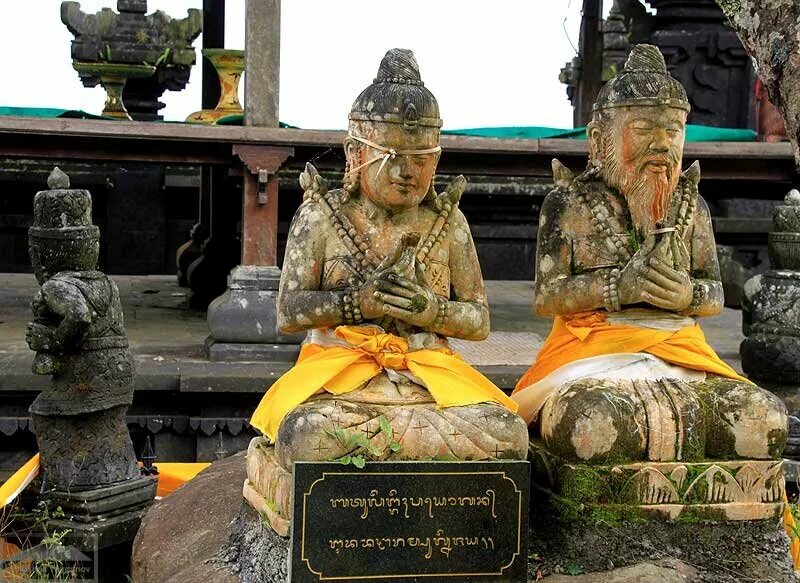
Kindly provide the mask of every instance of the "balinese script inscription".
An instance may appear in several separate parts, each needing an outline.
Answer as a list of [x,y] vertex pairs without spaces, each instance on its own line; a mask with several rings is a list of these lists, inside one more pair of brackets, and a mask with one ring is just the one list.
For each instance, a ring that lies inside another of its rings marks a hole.
[[520,461],[492,462],[420,462],[370,463],[362,470],[333,463],[296,463],[294,470],[294,513],[290,573],[292,582],[360,580],[381,581],[526,581],[529,463]]

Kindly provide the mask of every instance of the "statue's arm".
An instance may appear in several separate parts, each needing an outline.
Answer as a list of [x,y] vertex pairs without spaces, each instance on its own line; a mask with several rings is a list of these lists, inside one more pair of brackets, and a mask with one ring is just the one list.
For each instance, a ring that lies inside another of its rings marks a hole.
[[543,316],[553,316],[600,309],[604,308],[603,291],[606,276],[611,268],[602,268],[579,274],[572,274],[572,241],[566,219],[566,215],[569,211],[568,192],[562,188],[553,191],[546,197],[541,210],[537,240],[534,309],[537,314]]
[[446,318],[440,323],[434,323],[434,331],[444,336],[473,340],[483,340],[489,335],[490,321],[487,298],[476,249],[467,221],[462,212],[458,210],[454,213],[450,241],[449,265],[453,295],[448,301]]
[[51,311],[61,317],[58,326],[50,327],[36,323],[30,324],[28,330],[28,342],[33,350],[42,350],[50,352],[59,353],[78,344],[84,336],[92,321],[91,309],[84,297],[77,287],[69,283],[54,278],[47,281],[41,287],[41,297]]
[[278,327],[285,333],[294,333],[313,328],[336,326],[343,323],[343,306],[345,293],[341,291],[321,291],[322,271],[324,266],[326,237],[330,230],[329,222],[314,202],[306,201],[298,210],[290,226],[279,288],[277,305]]
[[710,213],[707,205],[703,199],[698,195],[696,207],[691,232],[690,276],[693,289],[693,298],[691,304],[683,313],[687,315],[702,317],[718,315],[722,311],[724,304],[724,297],[713,230]]

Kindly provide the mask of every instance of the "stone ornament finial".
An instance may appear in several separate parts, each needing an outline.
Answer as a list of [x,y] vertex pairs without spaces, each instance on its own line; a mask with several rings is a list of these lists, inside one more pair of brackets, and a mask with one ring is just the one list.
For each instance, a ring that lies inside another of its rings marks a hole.
[[59,189],[67,189],[70,187],[70,183],[68,175],[56,166],[48,177],[47,182],[48,187],[52,190]]
[[630,106],[654,106],[665,105],[689,111],[690,107],[686,92],[681,83],[669,74],[664,58],[659,49],[652,45],[640,44],[634,46],[622,71],[615,77],[605,84],[599,93],[593,109],[596,111],[608,108]]
[[378,72],[372,84],[362,91],[353,104],[349,117],[350,121],[368,121],[390,123],[398,123],[412,127],[421,126],[438,128],[442,126],[442,121],[439,116],[439,107],[435,98],[422,81],[418,65],[412,51],[394,48],[387,51],[380,64]]

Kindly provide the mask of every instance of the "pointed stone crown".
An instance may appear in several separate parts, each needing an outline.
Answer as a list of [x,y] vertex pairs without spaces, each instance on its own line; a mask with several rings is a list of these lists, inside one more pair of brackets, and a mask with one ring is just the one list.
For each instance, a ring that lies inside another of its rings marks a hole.
[[689,111],[690,107],[686,92],[682,84],[668,73],[664,58],[659,49],[652,45],[640,44],[634,46],[622,71],[603,86],[593,107],[595,111],[608,108],[630,106],[669,106]]

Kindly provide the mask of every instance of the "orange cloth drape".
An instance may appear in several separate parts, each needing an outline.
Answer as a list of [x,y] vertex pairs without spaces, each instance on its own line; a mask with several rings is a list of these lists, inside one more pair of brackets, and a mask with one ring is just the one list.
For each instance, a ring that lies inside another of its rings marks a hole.
[[156,496],[163,497],[171,493],[180,486],[194,478],[197,474],[210,465],[210,463],[196,462],[198,463],[185,463],[161,462],[154,465],[158,471],[158,482]]
[[369,326],[340,326],[334,331],[337,337],[347,342],[347,346],[324,346],[311,344],[304,346],[295,366],[284,374],[265,394],[253,415],[249,423],[274,440],[281,421],[290,411],[321,390],[338,395],[354,390],[385,369],[407,370],[423,382],[439,407],[461,406],[485,402],[497,402],[515,413],[518,406],[494,384],[450,350],[445,348],[409,351],[406,339],[395,335],[381,332],[378,328]]
[[586,312],[555,318],[552,329],[536,360],[519,381],[514,392],[520,391],[540,380],[567,363],[585,358],[607,354],[647,352],[671,364],[750,383],[722,360],[707,343],[700,327],[696,324],[673,331],[607,323],[605,312]]

